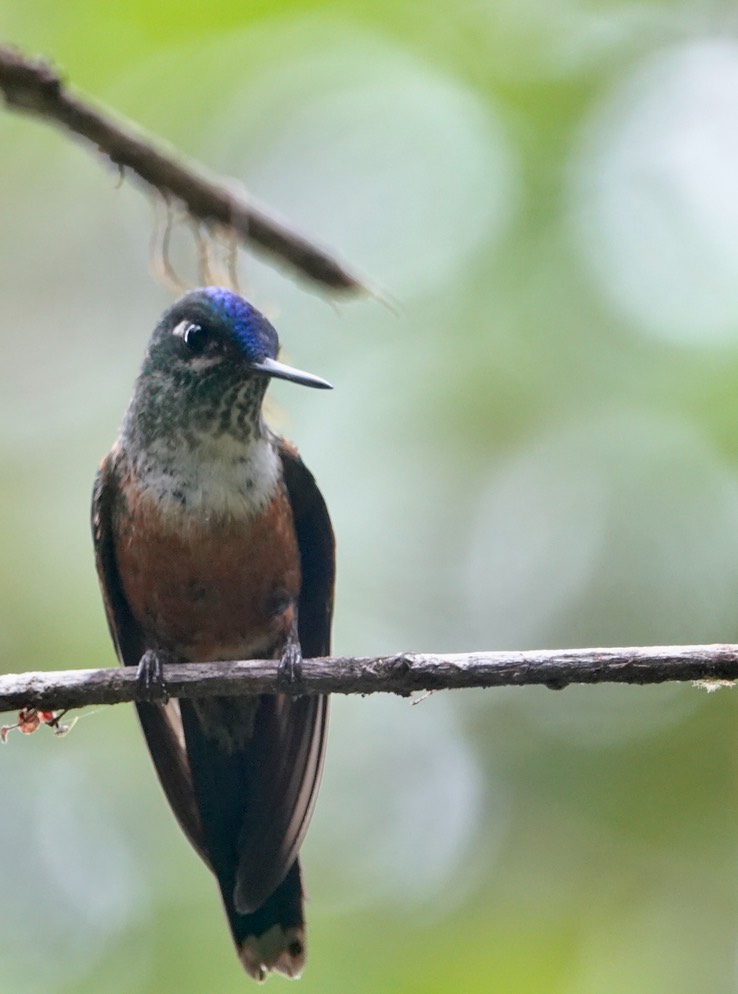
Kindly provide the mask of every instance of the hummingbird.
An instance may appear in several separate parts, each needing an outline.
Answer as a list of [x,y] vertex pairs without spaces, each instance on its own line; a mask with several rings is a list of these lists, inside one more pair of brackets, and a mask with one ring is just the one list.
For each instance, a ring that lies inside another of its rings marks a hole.
[[117,439],[99,467],[93,491],[92,524],[96,563],[108,624],[120,663],[137,667],[137,680],[146,698],[135,706],[162,788],[184,833],[216,878],[240,962],[258,982],[273,970],[298,978],[307,956],[299,852],[315,803],[324,760],[329,698],[278,693],[232,698],[168,699],[162,671],[167,662],[278,658],[280,675],[294,690],[302,658],[329,654],[335,566],[334,537],[326,505],[314,479],[290,442],[274,434],[264,421],[262,400],[272,377],[315,388],[331,388],[327,381],[278,362],[279,340],[275,328],[254,306],[226,288],[206,287],[189,292],[164,313],[152,335]]

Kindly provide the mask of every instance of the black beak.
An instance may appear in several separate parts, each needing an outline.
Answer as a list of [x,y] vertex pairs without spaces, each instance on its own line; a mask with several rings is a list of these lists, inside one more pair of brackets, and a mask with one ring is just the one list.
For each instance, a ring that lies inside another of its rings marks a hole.
[[248,364],[251,370],[272,377],[286,380],[311,387],[325,389],[332,389],[332,385],[327,381],[315,375],[298,370],[268,357],[264,357],[260,361]]

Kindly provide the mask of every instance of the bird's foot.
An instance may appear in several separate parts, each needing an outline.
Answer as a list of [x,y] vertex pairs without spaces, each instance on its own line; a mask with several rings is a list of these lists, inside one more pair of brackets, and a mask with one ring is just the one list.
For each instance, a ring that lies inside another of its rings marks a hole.
[[278,682],[281,687],[287,690],[295,690],[302,680],[302,667],[303,657],[299,641],[295,638],[290,638],[285,645],[278,665]]
[[144,700],[153,703],[166,704],[170,698],[164,677],[163,669],[164,665],[175,661],[169,654],[162,650],[147,650],[141,658],[137,670],[136,679],[137,687]]

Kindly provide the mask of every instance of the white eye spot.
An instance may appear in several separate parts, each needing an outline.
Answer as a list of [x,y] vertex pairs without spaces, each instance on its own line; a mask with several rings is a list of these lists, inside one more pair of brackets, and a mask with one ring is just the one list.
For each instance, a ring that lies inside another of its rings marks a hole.
[[193,330],[199,327],[192,322],[191,321],[183,320],[174,327],[172,334],[183,339],[186,342]]
[[202,355],[212,338],[210,330],[205,326],[187,320],[183,320],[173,329],[172,334],[182,339],[192,353],[197,356]]

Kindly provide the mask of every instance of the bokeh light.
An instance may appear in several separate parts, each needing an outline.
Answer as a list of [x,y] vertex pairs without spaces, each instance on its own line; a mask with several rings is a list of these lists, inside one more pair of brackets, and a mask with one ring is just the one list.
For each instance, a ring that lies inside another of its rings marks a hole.
[[[251,254],[240,258],[242,289],[278,324],[287,359],[334,382],[330,395],[275,384],[271,406],[274,423],[296,441],[326,496],[339,540],[335,649],[343,654],[723,641],[738,639],[738,131],[738,40],[735,17],[719,6],[525,1],[382,3],[131,3],[114,8],[40,0],[0,12],[1,31],[31,54],[49,55],[81,87],[261,199],[362,271],[387,298],[335,303]],[[436,693],[418,703],[396,698],[336,699],[323,789],[304,850],[310,953],[301,991],[554,994],[730,994],[737,987],[738,878],[735,690],[710,695],[684,686],[600,687]],[[0,291],[2,295],[0,642],[6,672],[114,663],[92,563],[88,499],[97,462],[113,440],[150,330],[172,295],[149,277],[149,248],[158,208],[148,193],[51,127],[2,109],[0,116]],[[13,735],[0,753],[0,994],[197,994],[245,990],[212,881],[167,811],[130,708],[107,708],[85,716],[66,737]],[[177,217],[171,258],[184,280],[198,281],[193,232]]]
[[680,342],[702,344],[736,341],[736,312],[738,305],[738,247],[735,236],[738,219],[738,179],[734,168],[738,157],[738,39],[700,39],[670,50],[653,52],[622,79],[587,121],[581,157],[575,161],[572,208],[578,217],[583,249],[604,292],[642,330]]

